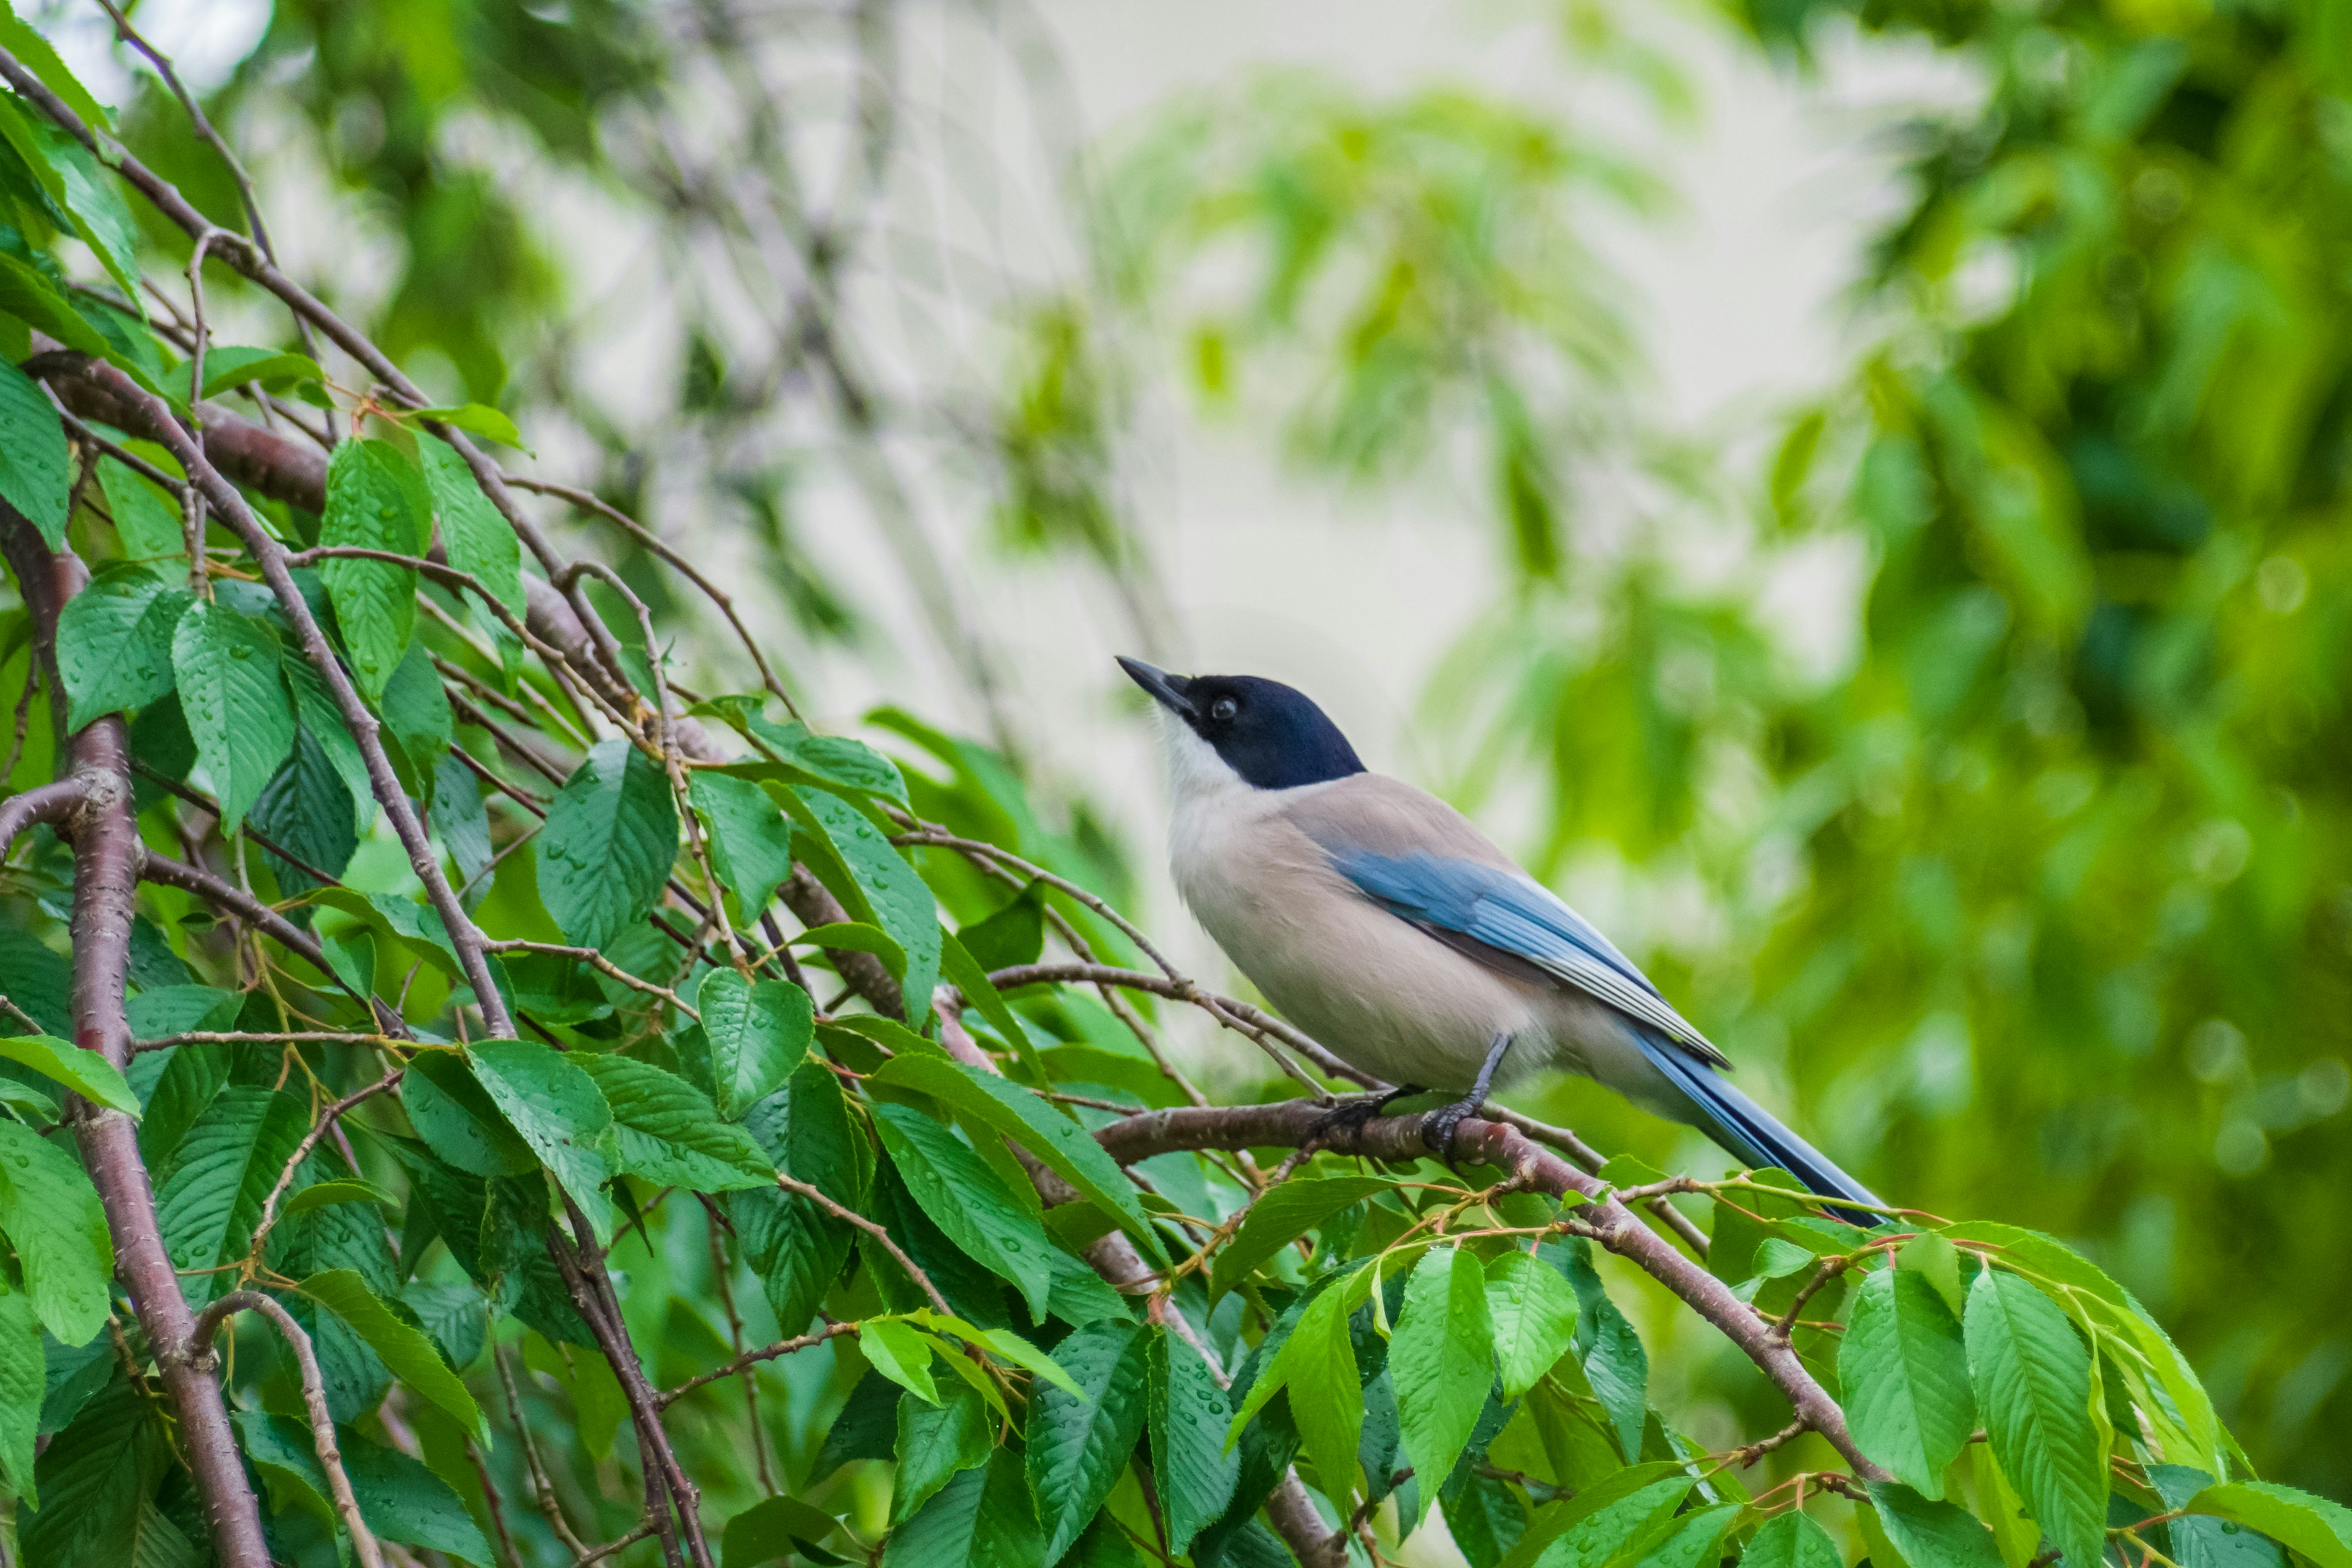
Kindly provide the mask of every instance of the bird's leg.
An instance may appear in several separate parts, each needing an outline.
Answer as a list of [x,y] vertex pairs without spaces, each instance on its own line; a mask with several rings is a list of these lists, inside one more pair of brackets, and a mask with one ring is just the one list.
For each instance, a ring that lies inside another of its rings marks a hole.
[[1432,1148],[1449,1154],[1460,1123],[1482,1109],[1487,1098],[1491,1082],[1515,1037],[1503,1033],[1495,1038],[1465,1098],[1431,1111],[1423,1122],[1423,1140]]
[[1391,1089],[1345,1097],[1310,1126],[1308,1137],[1309,1145],[1331,1143],[1335,1132],[1344,1132],[1351,1142],[1371,1121],[1380,1117],[1390,1104],[1399,1100],[1428,1091],[1420,1086],[1403,1085]]

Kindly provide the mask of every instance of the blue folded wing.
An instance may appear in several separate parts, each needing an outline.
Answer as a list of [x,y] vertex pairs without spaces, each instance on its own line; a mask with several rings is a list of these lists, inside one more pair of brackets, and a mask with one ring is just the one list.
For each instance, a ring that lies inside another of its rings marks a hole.
[[[1703,1131],[1750,1166],[1784,1168],[1817,1194],[1875,1205],[1874,1195],[1717,1072],[1728,1062],[1609,941],[1562,901],[1525,875],[1469,860],[1423,854],[1394,856],[1331,851],[1332,864],[1360,890],[1390,911],[1475,952],[1481,948],[1529,965],[1613,1007],[1626,1017],[1643,1054],[1690,1104]],[[1864,1226],[1877,1223],[1877,1215],[1853,1209],[1840,1215]]]
[[1534,966],[1661,1033],[1709,1062],[1723,1064],[1726,1059],[1701,1033],[1680,1016],[1640,971],[1601,934],[1557,897],[1523,874],[1465,859],[1421,854],[1396,856],[1333,851],[1332,863],[1359,889],[1402,920],[1460,935]]

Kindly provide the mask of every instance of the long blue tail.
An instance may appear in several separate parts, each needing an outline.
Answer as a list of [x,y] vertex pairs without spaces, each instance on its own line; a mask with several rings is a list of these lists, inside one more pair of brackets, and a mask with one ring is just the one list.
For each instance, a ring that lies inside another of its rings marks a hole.
[[[1637,1035],[1645,1056],[1688,1098],[1698,1113],[1696,1124],[1722,1147],[1752,1167],[1773,1166],[1788,1170],[1815,1194],[1875,1205],[1880,1200],[1868,1189],[1752,1100],[1727,1078],[1670,1042],[1640,1029]],[[1836,1215],[1858,1226],[1883,1224],[1885,1216],[1866,1211],[1840,1209]]]

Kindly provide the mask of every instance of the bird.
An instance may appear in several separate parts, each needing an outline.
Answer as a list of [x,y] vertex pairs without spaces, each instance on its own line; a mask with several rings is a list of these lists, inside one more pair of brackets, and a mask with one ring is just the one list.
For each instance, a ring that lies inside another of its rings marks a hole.
[[[1496,1083],[1551,1067],[1582,1075],[1671,1120],[1696,1127],[1750,1168],[1780,1167],[1822,1196],[1877,1206],[1872,1192],[1755,1102],[1724,1075],[1730,1063],[1603,934],[1517,865],[1453,806],[1413,786],[1368,770],[1336,723],[1306,694],[1271,679],[1223,675],[1180,676],[1124,656],[1118,663],[1159,707],[1173,803],[1169,841],[1171,869],[1183,901],[1231,961],[1280,1012],[1351,1065],[1399,1088],[1352,1100],[1326,1117],[1362,1124],[1396,1099],[1438,1089],[1460,1096],[1425,1117],[1423,1135],[1433,1149],[1450,1151],[1458,1124],[1482,1109]],[[1856,1224],[1872,1221],[1866,1210],[1835,1210]]]

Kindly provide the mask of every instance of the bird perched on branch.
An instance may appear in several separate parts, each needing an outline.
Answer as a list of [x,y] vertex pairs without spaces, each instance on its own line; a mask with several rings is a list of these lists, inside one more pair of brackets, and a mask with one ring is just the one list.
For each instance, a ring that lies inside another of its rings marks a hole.
[[1870,1192],[1725,1079],[1727,1060],[1605,936],[1525,872],[1453,807],[1410,785],[1367,771],[1337,725],[1305,694],[1270,679],[1239,676],[1180,677],[1122,657],[1121,668],[1159,703],[1172,784],[1171,869],[1183,900],[1228,956],[1285,1015],[1352,1064],[1400,1088],[1333,1112],[1360,1125],[1398,1097],[1436,1089],[1462,1095],[1428,1117],[1423,1137],[1442,1150],[1499,1080],[1551,1066],[1587,1076],[1664,1117],[1695,1126],[1747,1164],[1786,1168],[1818,1194],[1875,1204]]

